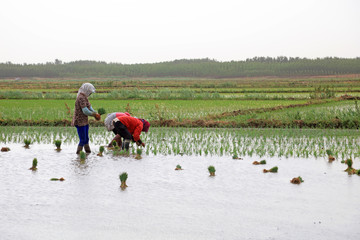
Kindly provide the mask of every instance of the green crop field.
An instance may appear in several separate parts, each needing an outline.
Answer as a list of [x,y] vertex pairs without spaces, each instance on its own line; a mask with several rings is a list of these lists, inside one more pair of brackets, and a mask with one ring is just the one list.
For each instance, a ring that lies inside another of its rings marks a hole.
[[[246,109],[282,106],[293,104],[299,104],[308,102],[304,100],[293,101],[283,100],[264,101],[234,100],[145,100],[92,100],[92,95],[89,100],[95,110],[101,107],[105,108],[108,113],[115,112],[123,112],[127,110],[133,115],[139,117],[146,118],[150,120],[157,120],[160,116],[166,119],[175,119],[177,120],[202,118],[210,114],[219,114],[225,112]],[[40,120],[40,119],[55,120],[67,119],[69,117],[65,103],[69,106],[71,112],[73,112],[75,100],[0,100],[0,110],[2,119],[7,119]],[[130,109],[127,109],[129,103]]]
[[[204,78],[103,78],[40,78],[0,79],[0,125],[69,125],[73,111],[77,90],[83,82],[91,82],[96,88],[96,92],[89,99],[94,109],[105,108],[108,113],[129,111],[133,116],[149,119],[153,126],[220,127],[299,127],[322,128],[359,128],[360,115],[356,100],[360,94],[360,79],[358,75],[346,75],[342,76],[329,76],[282,78],[268,77],[208,79]],[[101,122],[90,122],[94,125],[101,125]]]

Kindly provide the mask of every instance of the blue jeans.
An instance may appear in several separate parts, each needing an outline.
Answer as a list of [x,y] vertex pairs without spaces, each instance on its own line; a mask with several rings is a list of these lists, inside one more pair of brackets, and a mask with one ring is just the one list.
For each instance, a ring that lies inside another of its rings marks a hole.
[[80,126],[82,127],[76,126],[75,127],[77,128],[77,132],[79,136],[80,141],[78,145],[81,146],[83,146],[89,143],[89,135],[88,133],[89,129],[89,125],[84,125],[86,126]]

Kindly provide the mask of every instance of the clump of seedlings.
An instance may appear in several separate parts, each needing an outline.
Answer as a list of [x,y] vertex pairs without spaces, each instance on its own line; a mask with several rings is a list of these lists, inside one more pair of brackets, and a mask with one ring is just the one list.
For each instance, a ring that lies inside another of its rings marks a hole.
[[29,169],[29,170],[36,171],[37,169],[37,158],[34,158],[32,163],[32,167],[30,168]]
[[29,139],[24,139],[24,142],[25,146],[23,147],[28,148],[29,148],[30,143],[31,145],[31,140]]
[[106,113],[106,110],[103,108],[99,108],[98,110],[98,114],[102,115]]
[[138,160],[142,159],[142,155],[141,157],[142,153],[142,149],[138,148],[137,147],[136,153],[136,157],[134,158]]
[[128,176],[127,172],[124,172],[120,174],[119,177],[119,178],[121,182],[121,184],[120,188],[123,190],[127,189],[125,188],[129,186],[126,185],[126,181],[128,177]]
[[263,165],[266,164],[266,160],[261,160],[260,162],[256,161],[253,162],[253,165],[261,165],[259,164]]
[[55,140],[54,145],[55,143],[56,149],[56,151],[59,151],[57,152],[61,151],[61,147],[60,149],[62,142],[61,140]]
[[108,146],[109,149],[119,150],[119,147],[115,139],[113,142],[112,140],[111,146]]
[[181,165],[178,164],[178,166],[177,164],[175,170],[183,170],[181,166]]
[[264,174],[265,173],[269,172],[273,173],[277,173],[278,171],[278,167],[276,166],[268,170],[267,169],[263,169]]
[[352,168],[353,161],[350,157],[350,159],[348,159],[344,162],[347,164],[348,168],[345,170],[343,171],[348,172],[349,176],[350,174],[354,174],[356,173],[356,169]]
[[119,150],[119,149],[117,146],[113,151],[113,155],[116,156],[128,156],[130,155],[129,151],[123,150]]
[[105,149],[104,146],[100,146],[99,149],[99,154],[98,152],[97,156],[103,156],[103,153]]
[[333,155],[332,151],[328,149],[327,151],[326,149],[326,154],[327,152],[329,162],[331,162],[335,160],[335,156],[334,158]]
[[208,168],[208,170],[210,174],[210,176],[215,176],[215,172],[216,170],[214,166],[210,165]]
[[356,169],[356,174],[359,175],[360,175],[360,169],[358,169],[357,171]]
[[232,159],[237,160],[242,160],[242,158],[238,157],[238,156],[235,152],[234,155],[233,154]]
[[86,153],[82,151],[80,151],[80,160],[85,160],[86,158]]
[[10,148],[8,147],[2,147],[1,150],[1,152],[6,152],[10,151]]
[[294,178],[290,181],[290,182],[294,184],[299,184],[305,181],[299,176],[300,177]]
[[52,178],[49,180],[54,181],[62,181],[66,180],[62,177],[60,178]]

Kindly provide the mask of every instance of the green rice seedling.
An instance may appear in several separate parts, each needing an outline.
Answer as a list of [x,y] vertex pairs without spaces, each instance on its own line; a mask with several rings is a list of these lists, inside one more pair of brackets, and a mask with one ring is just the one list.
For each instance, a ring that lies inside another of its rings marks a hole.
[[98,114],[102,115],[106,113],[106,110],[103,108],[99,108],[98,110]]
[[139,160],[143,158],[142,157],[141,154],[142,156],[142,151],[144,151],[140,148],[137,148],[136,150],[136,154],[135,159]]
[[261,159],[260,164],[264,164],[262,165],[266,164],[266,160],[262,160]]
[[38,164],[37,158],[34,158],[32,162],[32,167],[28,169],[30,170],[35,171],[37,170],[37,162]]
[[278,167],[276,166],[268,170],[264,169],[263,172],[265,173],[269,172],[276,173],[278,172]]
[[80,151],[80,160],[85,160],[86,158],[86,153],[82,151]]
[[123,191],[126,187],[129,187],[126,185],[126,181],[128,177],[128,176],[127,172],[124,172],[120,174],[119,177],[119,178],[121,182],[121,186],[120,186]]
[[345,160],[340,160],[342,161],[340,162],[344,164],[345,162]]
[[176,170],[183,170],[181,166],[181,165],[178,164],[175,169]]
[[10,148],[8,147],[2,147],[1,150],[1,152],[6,152],[10,151]]
[[214,166],[210,165],[208,168],[208,170],[210,174],[210,176],[215,176],[215,172],[216,170]]
[[62,142],[61,140],[55,140],[55,142],[54,143],[57,148],[56,150],[59,151],[61,151],[61,147],[60,149]]
[[128,156],[130,155],[129,151],[124,150],[114,149],[113,154],[115,156]]
[[232,157],[232,159],[237,160],[242,160],[242,158],[238,157],[237,153],[234,153]]
[[353,167],[352,169],[353,161],[350,157],[350,159],[348,159],[344,162],[347,164],[348,168],[345,170],[344,171],[348,172],[349,176],[351,174],[355,174],[356,172],[356,171]]
[[348,168],[352,168],[353,161],[351,160],[353,159],[348,159],[347,158],[346,163],[348,166]]
[[104,153],[105,147],[104,146],[100,146],[99,149],[99,154],[98,152],[97,156],[103,156],[103,151]]
[[62,181],[66,180],[62,177],[60,178],[51,178],[50,181]]
[[290,182],[294,184],[299,184],[305,181],[299,176],[300,177],[294,178],[290,181]]
[[25,146],[23,147],[28,148],[29,148],[30,143],[31,145],[31,140],[29,139],[24,139],[24,142]]
[[357,169],[355,173],[358,175],[360,175],[360,169],[358,169],[358,171]]
[[331,150],[327,149],[326,152],[327,153],[329,162],[331,162],[335,160],[335,158],[333,156],[333,152]]

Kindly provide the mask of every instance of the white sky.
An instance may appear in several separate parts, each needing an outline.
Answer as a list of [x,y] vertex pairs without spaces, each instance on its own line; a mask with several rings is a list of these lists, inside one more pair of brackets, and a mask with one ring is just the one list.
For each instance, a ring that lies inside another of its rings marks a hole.
[[209,58],[221,61],[242,60],[256,56],[286,56],[311,58],[333,56],[350,58],[360,56],[360,0],[354,0],[95,0],[0,0],[0,62],[10,61],[14,63],[38,63],[53,62],[56,58],[66,62],[78,60],[91,60],[122,63],[143,63],[167,61],[185,58]]

